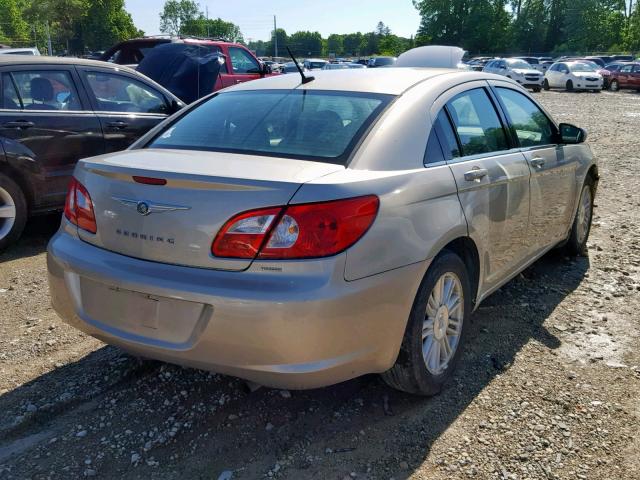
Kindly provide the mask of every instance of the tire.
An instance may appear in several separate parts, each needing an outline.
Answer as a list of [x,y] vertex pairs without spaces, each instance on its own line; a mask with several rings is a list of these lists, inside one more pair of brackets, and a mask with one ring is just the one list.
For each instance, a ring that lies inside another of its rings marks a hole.
[[546,91],[550,90],[550,86],[548,80],[545,78],[543,82],[543,89]]
[[570,80],[569,79],[566,83],[566,91],[571,92],[573,91],[573,82]]
[[17,241],[25,227],[28,214],[28,209],[26,199],[20,187],[9,177],[0,172],[0,252],[4,250]]
[[611,80],[610,85],[609,87],[611,91],[615,92],[619,91],[619,82],[616,80]]
[[541,87],[533,87],[532,89],[534,93],[539,93],[541,91]]
[[578,256],[587,256],[587,243],[592,223],[594,199],[595,192],[594,183],[592,179],[588,177],[583,186],[578,201],[578,206],[569,237],[565,247],[568,254]]
[[[438,394],[444,385],[452,376],[464,346],[467,327],[472,308],[470,283],[466,267],[458,255],[445,250],[437,256],[429,268],[420,286],[411,311],[398,357],[394,366],[382,375],[382,379],[391,387],[409,393],[428,396]],[[443,289],[451,292],[449,304],[457,304],[451,311],[443,305],[436,307],[438,292],[435,288],[440,285],[444,285]],[[423,340],[423,328],[430,323],[431,334]],[[423,354],[423,348],[427,348],[428,367]],[[445,342],[452,351],[446,354]],[[454,303],[453,295],[461,299]],[[445,352],[444,359],[441,352]],[[446,288],[453,285],[451,289]]]

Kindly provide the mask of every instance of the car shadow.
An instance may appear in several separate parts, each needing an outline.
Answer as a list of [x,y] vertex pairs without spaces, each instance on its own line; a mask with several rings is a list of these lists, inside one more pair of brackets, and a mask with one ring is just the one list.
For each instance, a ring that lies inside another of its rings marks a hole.
[[11,260],[39,255],[44,252],[50,239],[60,226],[61,218],[61,213],[51,213],[32,217],[28,220],[23,233],[18,241],[13,245],[7,248],[4,252],[0,253],[0,263]]
[[[103,437],[129,428],[133,435],[158,427],[161,436],[167,419],[182,418],[180,430],[165,443],[157,443],[148,451],[135,447],[146,458],[163,459],[163,478],[217,478],[222,471],[234,470],[241,479],[263,476],[279,462],[286,466],[278,478],[341,478],[353,471],[368,479],[368,469],[379,477],[405,479],[425,461],[434,443],[496,377],[510,368],[521,349],[531,341],[551,350],[560,347],[560,341],[543,324],[561,301],[580,284],[589,268],[589,258],[568,259],[559,251],[552,251],[486,300],[472,316],[466,349],[453,379],[438,396],[426,398],[405,394],[389,388],[374,374],[327,388],[295,392],[285,392],[263,388],[251,393],[237,379],[130,357],[111,347],[104,347],[75,362],[60,367],[0,396],[0,409],[12,419],[27,402],[53,404],[67,392],[80,390],[82,394],[31,418],[18,426],[0,425],[0,454],[19,439],[45,431],[58,436],[79,424],[93,426],[104,420],[117,401],[117,413],[110,428],[95,427],[82,441],[84,446],[94,441],[97,449]],[[149,478],[159,475],[152,462],[133,466],[129,455],[121,458],[105,449],[106,455],[95,467],[110,478]],[[40,456],[43,471],[54,469],[51,459],[74,447],[66,441],[46,445],[47,456]],[[21,468],[18,453],[3,462],[23,474],[35,473]],[[83,474],[82,455],[78,455],[77,475]],[[68,426],[61,418],[66,416],[72,418]]]

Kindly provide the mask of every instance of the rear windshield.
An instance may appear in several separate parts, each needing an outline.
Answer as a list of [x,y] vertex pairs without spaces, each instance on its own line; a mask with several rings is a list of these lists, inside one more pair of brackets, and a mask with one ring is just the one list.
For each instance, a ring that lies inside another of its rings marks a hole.
[[589,63],[576,63],[572,64],[569,64],[569,67],[572,72],[596,72],[598,68],[595,64]]
[[367,128],[378,116],[394,96],[364,93],[292,90],[263,90],[220,93],[187,113],[153,139],[145,148],[183,149],[226,152],[284,157],[345,164],[351,152]]

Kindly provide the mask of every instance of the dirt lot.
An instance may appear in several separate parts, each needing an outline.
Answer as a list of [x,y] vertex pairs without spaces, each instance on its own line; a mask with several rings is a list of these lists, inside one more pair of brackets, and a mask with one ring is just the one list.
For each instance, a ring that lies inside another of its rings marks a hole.
[[54,217],[33,220],[20,244],[0,258],[0,478],[198,478],[407,479],[499,478],[508,479],[640,479],[640,187],[640,93],[573,93],[539,93],[539,97],[559,121],[569,121],[589,129],[591,146],[599,158],[602,176],[588,258],[570,259],[554,251],[486,301],[474,316],[467,350],[456,378],[441,395],[427,400],[391,391],[374,375],[326,389],[298,392],[262,389],[250,394],[238,379],[152,362],[141,362],[63,325],[49,306],[44,249],[59,220]]

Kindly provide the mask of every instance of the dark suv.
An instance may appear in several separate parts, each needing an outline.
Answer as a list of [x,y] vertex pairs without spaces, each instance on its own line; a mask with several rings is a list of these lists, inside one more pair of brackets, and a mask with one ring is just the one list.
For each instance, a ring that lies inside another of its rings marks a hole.
[[182,43],[190,45],[196,45],[204,49],[204,53],[220,53],[227,59],[221,70],[213,91],[240,83],[261,78],[271,74],[271,69],[258,60],[256,56],[242,44],[216,40],[186,37],[146,37],[122,42],[109,49],[100,59],[104,61],[136,67],[142,60],[147,52],[159,45],[170,43]]
[[0,55],[0,250],[4,249],[19,237],[29,215],[62,209],[68,184],[75,165],[79,159],[125,149],[146,132],[183,106],[182,102],[167,90],[134,70],[97,61],[68,58]]

